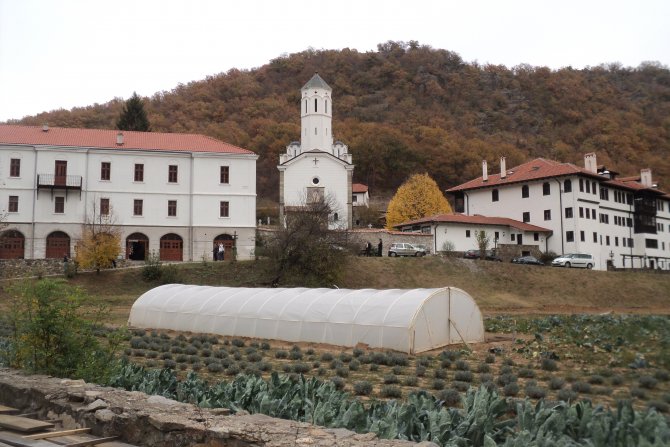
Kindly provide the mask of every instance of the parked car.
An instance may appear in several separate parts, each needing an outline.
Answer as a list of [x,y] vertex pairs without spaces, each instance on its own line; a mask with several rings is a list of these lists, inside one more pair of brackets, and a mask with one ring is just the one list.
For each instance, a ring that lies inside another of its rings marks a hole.
[[520,256],[522,257],[517,257],[513,258],[511,262],[514,263],[518,264],[539,265],[545,265],[542,262],[533,256]]
[[467,259],[478,259],[480,258],[480,254],[479,250],[472,249],[465,251],[463,257]]
[[426,254],[430,254],[430,250],[426,245],[422,244],[412,244],[416,248],[424,250]]
[[426,250],[409,243],[393,243],[390,247],[388,251],[388,257],[407,256],[411,256],[420,257],[426,255]]
[[592,269],[594,267],[595,263],[593,256],[589,254],[577,253],[570,254],[565,254],[560,256],[552,261],[552,266],[559,266],[568,268],[573,267]]
[[[476,249],[470,249],[465,252],[463,257],[467,259],[479,259],[481,258],[480,254],[480,250]],[[502,259],[497,255],[495,251],[491,250],[487,250],[484,259],[494,261],[502,262]]]

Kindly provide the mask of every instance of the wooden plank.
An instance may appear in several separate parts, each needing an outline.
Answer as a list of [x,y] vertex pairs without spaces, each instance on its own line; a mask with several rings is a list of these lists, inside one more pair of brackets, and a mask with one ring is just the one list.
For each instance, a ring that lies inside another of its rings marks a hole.
[[0,405],[0,414],[15,414],[19,412],[19,410],[11,407]]
[[27,435],[23,437],[26,439],[45,439],[49,438],[66,436],[83,433],[87,433],[92,429],[88,428],[78,428],[80,429],[75,429],[56,431],[49,432],[32,435]]
[[25,433],[29,433],[46,430],[54,427],[53,423],[41,421],[33,419],[18,416],[6,415],[0,415],[0,427]]
[[65,444],[64,447],[83,447],[101,444],[115,440],[119,437],[115,436],[110,436],[112,437],[96,438],[74,443]]
[[[50,441],[51,442],[58,445],[58,447],[62,447],[79,442],[93,440],[98,439],[94,436],[89,434],[82,434],[80,435],[75,435],[65,436],[57,438],[51,438]],[[98,444],[98,447],[138,447],[136,446],[119,441],[106,441],[101,444]]]
[[8,445],[12,447],[55,447],[54,444],[47,441],[41,440],[36,440],[24,439],[22,436],[3,431],[0,431],[0,442]]

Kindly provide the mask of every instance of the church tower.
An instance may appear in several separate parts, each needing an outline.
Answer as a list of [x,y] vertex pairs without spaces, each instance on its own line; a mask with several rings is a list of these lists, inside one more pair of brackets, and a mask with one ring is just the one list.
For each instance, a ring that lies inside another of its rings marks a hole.
[[280,176],[279,195],[280,220],[284,221],[285,213],[316,197],[327,198],[336,206],[328,217],[330,229],[352,229],[352,182],[354,166],[346,145],[339,141],[334,141],[332,131],[332,88],[316,73],[301,89],[300,111],[301,123],[301,141],[292,141],[286,148],[286,153],[280,154],[278,168]]
[[301,126],[302,130],[301,139],[301,147],[302,151],[307,151],[316,149],[326,151],[333,147],[332,128],[332,102],[331,97],[332,89],[317,73],[301,88],[302,99],[301,110]]

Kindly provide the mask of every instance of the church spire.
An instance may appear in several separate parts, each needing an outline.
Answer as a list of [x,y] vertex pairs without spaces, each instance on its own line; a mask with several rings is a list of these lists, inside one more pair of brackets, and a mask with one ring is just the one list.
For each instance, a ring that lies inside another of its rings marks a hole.
[[331,97],[332,89],[316,72],[313,77],[301,88],[301,148],[303,152],[313,150],[332,151],[333,142],[332,133],[332,101]]

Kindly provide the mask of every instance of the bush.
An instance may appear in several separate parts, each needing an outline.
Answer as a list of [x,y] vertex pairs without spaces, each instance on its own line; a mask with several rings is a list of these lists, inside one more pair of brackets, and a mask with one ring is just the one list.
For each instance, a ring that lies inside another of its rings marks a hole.
[[163,367],[166,368],[170,369],[174,369],[176,366],[177,365],[175,361],[167,359],[169,360],[163,360]]
[[364,354],[364,350],[359,348],[354,348],[353,351],[353,355],[356,359]]
[[353,357],[351,354],[344,352],[343,352],[339,354],[339,358],[343,363],[347,363],[351,361]]
[[469,365],[466,361],[462,360],[458,360],[457,362],[456,360],[455,367],[456,369],[462,371],[468,371],[470,370],[470,366]]
[[399,383],[399,379],[396,375],[392,374],[385,374],[383,378],[383,383],[386,384],[395,384]]
[[346,368],[342,366],[335,369],[337,370],[335,371],[337,376],[345,378],[349,376],[349,372],[348,368]]
[[247,361],[254,363],[259,362],[262,360],[262,356],[258,353],[252,353],[247,355]]
[[245,341],[241,339],[237,338],[233,338],[231,341],[231,344],[236,347],[241,348],[245,346]]
[[370,364],[369,371],[371,372],[375,372],[379,370],[379,365],[375,364]]
[[571,386],[573,391],[580,393],[586,394],[590,394],[592,390],[592,388],[590,384],[585,382],[579,381],[575,381]]
[[211,357],[212,353],[213,352],[209,349],[202,349],[200,353],[201,357]]
[[529,368],[520,368],[518,372],[518,376],[524,378],[534,378],[535,376],[535,371]]
[[435,379],[446,379],[448,375],[448,371],[445,369],[436,369],[433,374]]
[[176,265],[171,264],[161,267],[160,278],[160,282],[163,284],[174,284],[183,282],[182,276],[180,271]]
[[416,376],[420,377],[424,377],[426,373],[426,367],[420,365],[416,367],[415,372]]
[[295,363],[292,368],[293,372],[300,374],[305,374],[313,369],[307,364],[305,363]]
[[387,359],[386,354],[379,352],[374,352],[371,356],[371,363],[378,365],[386,365],[387,363]]
[[456,381],[455,380],[452,384],[452,387],[462,392],[468,391],[470,387],[470,384],[466,382]]
[[431,388],[434,390],[440,390],[444,389],[445,385],[445,381],[440,379],[434,379],[431,384]]
[[403,381],[403,385],[406,386],[410,386],[414,387],[418,385],[418,377],[414,376],[407,376]]
[[549,385],[550,389],[555,390],[557,390],[562,389],[565,384],[565,380],[563,378],[559,377],[552,377],[550,380]]
[[616,374],[618,375],[613,375],[610,380],[612,385],[617,386],[619,386],[624,383],[624,378],[620,375]]
[[508,374],[503,374],[499,376],[496,382],[499,386],[504,387],[509,384],[512,383],[516,383],[518,379],[515,375],[507,373]]
[[637,387],[633,387],[630,391],[631,396],[642,400],[646,400],[647,398],[647,394],[645,390],[641,388]]
[[659,381],[666,382],[670,381],[670,374],[668,371],[660,370],[656,370],[654,374],[654,378]]
[[271,345],[270,344],[266,342],[262,342],[260,346],[261,349],[264,350],[269,350],[271,349]]
[[383,385],[380,392],[381,397],[386,398],[401,398],[402,396],[402,392],[400,388],[396,386],[392,385]]
[[491,369],[489,365],[485,363],[480,363],[477,367],[477,372],[480,373],[489,373]]
[[647,389],[653,389],[657,386],[658,382],[654,377],[646,375],[639,377],[638,382],[640,387]]
[[605,382],[605,378],[603,376],[596,374],[592,375],[588,378],[588,383],[592,384],[593,385],[600,385],[604,383]]
[[334,358],[333,354],[329,352],[325,352],[321,354],[320,359],[323,362],[329,362],[333,360]]
[[495,363],[496,358],[494,354],[487,354],[485,358],[485,362],[488,364],[492,364]]
[[546,371],[556,371],[558,370],[558,366],[556,361],[552,359],[547,358],[543,358],[541,364],[541,368]]
[[279,350],[275,352],[275,357],[278,359],[287,359],[289,354],[287,351],[283,350]]
[[152,251],[147,256],[145,260],[145,264],[142,268],[142,278],[146,281],[154,281],[160,279],[162,274],[162,263],[159,256],[156,252]]
[[421,356],[416,359],[416,365],[422,366],[425,367],[429,367],[432,359],[428,356]]
[[514,366],[516,365],[513,359],[511,358],[504,358],[502,364],[508,366]]
[[469,371],[465,371],[459,370],[461,371],[456,371],[455,374],[454,379],[458,381],[467,382],[469,383],[473,381],[473,374]]
[[393,369],[391,370],[394,375],[402,375],[404,372],[403,368],[399,366],[395,366],[391,368]]
[[546,391],[542,388],[538,386],[528,386],[530,387],[526,387],[525,392],[526,396],[530,398],[537,399],[541,399],[545,397],[546,397]]
[[371,383],[368,381],[356,381],[353,386],[354,394],[362,396],[367,396],[371,394],[373,388]]
[[562,388],[562,389],[558,391],[557,395],[558,399],[567,402],[572,402],[576,400],[578,395],[576,392],[568,388]]
[[303,353],[300,351],[291,350],[289,353],[289,359],[294,360],[301,360],[303,357]]
[[218,362],[211,362],[213,363],[209,363],[207,366],[208,371],[212,373],[218,373],[223,371],[223,366]]
[[441,353],[440,354],[440,358],[449,360],[453,362],[457,360],[460,356],[460,353],[456,351],[446,350]]
[[648,408],[652,409],[652,408],[659,412],[667,414],[670,413],[670,405],[668,405],[668,403],[661,401],[657,400],[653,400],[648,402],[648,405],[647,403]]
[[461,395],[459,391],[452,388],[450,388],[440,392],[438,395],[438,399],[444,402],[445,405],[451,407],[455,406],[461,403]]
[[340,377],[336,376],[336,377],[331,378],[331,382],[334,384],[336,389],[339,390],[344,390],[346,383],[344,379]]
[[360,368],[360,361],[356,359],[352,359],[349,363],[349,369],[352,371],[358,371]]
[[503,394],[506,396],[511,397],[516,396],[519,392],[519,385],[515,382],[510,382],[512,383],[507,383],[503,388]]
[[226,369],[225,374],[229,376],[235,376],[239,374],[240,373],[240,369],[238,365],[237,367],[237,364],[232,364]]

